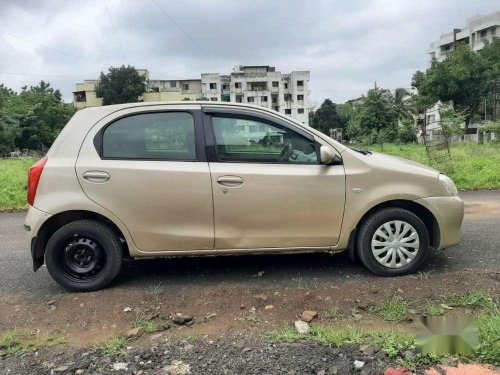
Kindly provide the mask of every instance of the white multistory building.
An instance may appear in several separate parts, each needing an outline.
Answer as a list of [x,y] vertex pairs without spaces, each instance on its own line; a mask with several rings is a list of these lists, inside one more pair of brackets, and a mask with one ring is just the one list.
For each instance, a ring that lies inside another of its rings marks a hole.
[[460,28],[456,28],[449,32],[442,34],[439,39],[431,44],[427,52],[429,54],[430,60],[435,59],[441,61],[445,59],[447,54],[456,48],[457,44],[463,43],[469,46],[473,51],[477,51],[483,48],[486,43],[490,42],[495,37],[500,37],[500,10],[486,15],[478,15],[467,19],[465,27]]
[[310,99],[309,85],[310,71],[293,71],[288,74],[283,74],[270,66],[236,66],[230,74],[224,75],[217,73],[201,73],[202,97],[206,100],[246,103],[261,106],[272,109],[287,115],[309,126]]

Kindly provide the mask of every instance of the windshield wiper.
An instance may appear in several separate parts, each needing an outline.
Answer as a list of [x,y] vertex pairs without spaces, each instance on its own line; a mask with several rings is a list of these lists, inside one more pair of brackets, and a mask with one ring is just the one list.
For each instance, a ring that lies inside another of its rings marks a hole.
[[362,150],[351,147],[349,148],[364,155],[370,155],[373,153],[370,151],[366,150]]

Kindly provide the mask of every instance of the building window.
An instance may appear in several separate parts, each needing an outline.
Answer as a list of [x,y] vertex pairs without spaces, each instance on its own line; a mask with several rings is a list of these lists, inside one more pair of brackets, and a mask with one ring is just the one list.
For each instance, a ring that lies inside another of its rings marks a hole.
[[272,103],[276,104],[278,101],[278,97],[273,95],[272,98]]
[[302,101],[304,100],[304,95],[297,95],[297,100]]
[[481,30],[480,33],[480,37],[483,38],[487,36],[487,30]]
[[247,96],[247,102],[252,103],[254,102],[254,97],[253,96],[249,96],[248,98]]
[[272,87],[276,88],[279,87],[279,81],[273,81],[272,83]]
[[182,86],[183,90],[189,90],[189,84],[187,83],[183,83]]
[[298,114],[304,114],[304,108],[298,108],[298,111],[297,109]]
[[303,80],[299,80],[298,82],[297,80],[297,86],[299,87],[303,87],[304,85],[304,81]]
[[171,88],[175,88],[176,86],[176,81],[170,81],[170,86]]
[[222,84],[222,90],[228,90],[228,85],[226,84]]
[[242,103],[243,101],[243,96],[241,95],[236,95],[236,96],[235,98],[237,103]]
[[217,97],[212,97],[211,96],[210,101],[217,101]]
[[285,114],[291,115],[292,111],[291,113],[291,109],[285,109]]
[[217,89],[217,84],[215,83],[210,83],[209,86],[210,89]]
[[495,27],[491,29],[491,35],[494,36],[496,35],[496,28]]
[[267,102],[268,101],[268,97],[266,96],[261,96],[261,101],[263,102]]
[[241,89],[242,87],[242,83],[240,82],[235,82],[235,88],[237,89]]
[[159,87],[152,87],[151,90],[153,92],[159,92],[160,91]]
[[285,83],[284,86],[285,89],[288,89],[288,83]]
[[287,101],[292,101],[292,94],[284,94],[284,100]]

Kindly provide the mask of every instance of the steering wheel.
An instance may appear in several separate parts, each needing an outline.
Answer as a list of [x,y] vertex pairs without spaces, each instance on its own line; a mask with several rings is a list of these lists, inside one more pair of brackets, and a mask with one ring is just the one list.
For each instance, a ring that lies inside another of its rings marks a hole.
[[286,141],[278,159],[280,161],[289,161],[290,157],[292,157],[293,153],[293,147],[291,141]]

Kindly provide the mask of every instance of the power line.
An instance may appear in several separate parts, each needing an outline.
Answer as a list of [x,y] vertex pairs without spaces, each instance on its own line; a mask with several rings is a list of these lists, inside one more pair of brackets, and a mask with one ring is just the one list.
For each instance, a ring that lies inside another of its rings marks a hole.
[[97,62],[90,60],[85,57],[81,55],[70,53],[51,47],[44,44],[38,43],[20,36],[7,32],[0,30],[0,33],[8,36],[14,38],[18,39],[31,44],[34,45],[44,48],[53,52],[79,59],[87,61],[99,65]]
[[23,73],[13,72],[6,72],[0,71],[0,74],[9,75],[29,76],[43,77],[47,77],[66,78],[79,78],[83,76],[83,75],[78,76],[74,75],[62,75],[42,74]]
[[126,57],[125,52],[118,36],[111,14],[107,5],[107,4],[106,0],[104,0],[105,9],[106,11],[111,25],[116,38],[120,49],[122,54],[123,59],[126,60]]
[[165,10],[157,1],[158,0],[152,0],[155,4],[160,10],[170,21],[178,30],[196,46],[200,49],[207,55],[208,55],[208,51],[201,45],[197,43],[191,35],[180,27],[180,26]]

